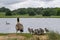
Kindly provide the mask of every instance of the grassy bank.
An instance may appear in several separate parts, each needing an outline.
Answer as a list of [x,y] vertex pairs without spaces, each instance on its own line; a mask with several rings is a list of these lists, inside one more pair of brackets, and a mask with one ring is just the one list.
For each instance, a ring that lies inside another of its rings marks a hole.
[[28,38],[32,37],[32,34],[26,33],[20,33],[22,34],[18,33],[17,35],[23,36]]
[[32,37],[32,34],[26,33],[16,33],[18,34],[14,33],[0,33],[0,36],[5,36],[12,35],[23,36],[28,38]]
[[5,13],[4,12],[0,12],[0,18],[16,18],[18,16],[21,18],[60,18],[60,16],[44,16],[40,15],[30,16],[28,14],[24,15],[15,15],[9,16],[5,16]]
[[56,32],[51,32],[47,35],[49,36],[49,40],[60,40],[60,34]]
[[[21,37],[22,36],[27,38],[23,40],[39,40],[38,39],[38,37],[37,39],[33,37],[36,37],[36,36],[30,35],[32,34],[26,33],[16,33],[18,34],[14,33],[10,33],[4,34],[5,33],[0,33],[0,36],[4,36],[11,35],[12,37],[12,34],[16,34],[16,35]],[[40,36],[39,37],[39,38],[43,37],[46,38],[47,34],[48,36],[48,40],[60,40],[60,34],[55,32],[51,32],[44,35],[36,35],[38,36],[37,37]],[[17,40],[19,38],[8,38],[8,40]],[[32,38],[33,39],[31,39],[31,38]]]

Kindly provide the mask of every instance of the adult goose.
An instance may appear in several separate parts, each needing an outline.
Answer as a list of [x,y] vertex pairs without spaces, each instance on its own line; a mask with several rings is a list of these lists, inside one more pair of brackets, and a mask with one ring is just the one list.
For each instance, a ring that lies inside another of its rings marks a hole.
[[23,26],[19,21],[19,17],[17,17],[17,21],[16,28],[16,34],[18,31],[23,32]]

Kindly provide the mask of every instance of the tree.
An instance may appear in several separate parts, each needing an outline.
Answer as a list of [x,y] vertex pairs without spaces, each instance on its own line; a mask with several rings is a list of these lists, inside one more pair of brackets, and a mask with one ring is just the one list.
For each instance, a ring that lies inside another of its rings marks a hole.
[[0,12],[5,12],[6,8],[5,7],[1,7],[3,8],[0,8]]
[[36,14],[33,9],[29,9],[28,12],[29,16],[35,16]]
[[29,14],[29,16],[35,16],[36,14],[32,11],[30,11]]
[[57,11],[57,16],[60,16],[60,10]]
[[16,10],[13,10],[13,14],[17,15],[15,14],[21,15],[28,14],[30,16],[38,15],[49,16],[57,16],[55,15],[59,16],[60,14],[60,8],[20,8]]
[[7,16],[11,16],[12,14],[10,10],[8,8],[5,15]]
[[46,9],[42,15],[45,16],[51,16],[50,12],[47,10]]

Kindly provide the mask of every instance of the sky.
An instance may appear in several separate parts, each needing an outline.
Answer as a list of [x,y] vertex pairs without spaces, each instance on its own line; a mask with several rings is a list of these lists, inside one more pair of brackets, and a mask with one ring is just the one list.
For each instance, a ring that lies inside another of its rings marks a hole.
[[50,8],[53,7],[60,7],[60,1],[58,0],[0,0],[0,7],[5,7],[10,9],[13,10],[20,8],[29,8],[27,7],[31,8],[30,7],[34,8],[41,7],[45,8],[50,7]]

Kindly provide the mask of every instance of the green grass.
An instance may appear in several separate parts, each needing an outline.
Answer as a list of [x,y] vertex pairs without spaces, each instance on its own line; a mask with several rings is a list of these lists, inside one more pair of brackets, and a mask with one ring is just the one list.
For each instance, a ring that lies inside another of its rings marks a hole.
[[17,40],[17,38],[10,38],[7,40]]
[[19,33],[16,35],[19,35],[24,36],[28,38],[32,37],[32,34],[26,33]]
[[7,33],[0,33],[0,36],[7,36],[9,34]]
[[60,34],[56,32],[50,32],[49,34],[48,32],[49,40],[60,40]]
[[42,15],[30,16],[28,14],[24,15],[15,15],[9,16],[5,16],[5,13],[4,12],[0,12],[0,18],[16,18],[18,16],[21,18],[60,18],[60,16],[42,16]]

